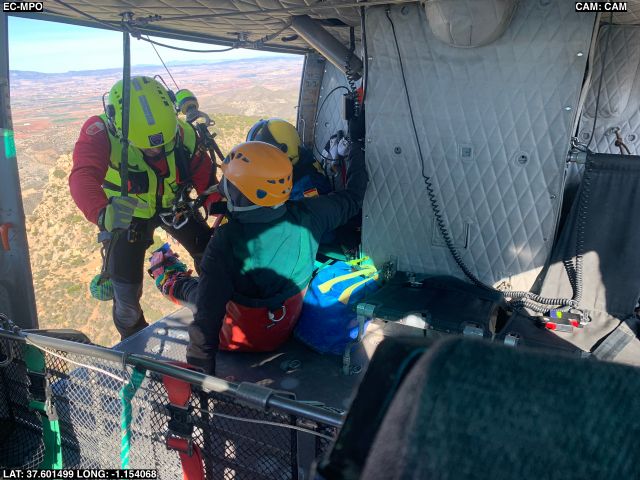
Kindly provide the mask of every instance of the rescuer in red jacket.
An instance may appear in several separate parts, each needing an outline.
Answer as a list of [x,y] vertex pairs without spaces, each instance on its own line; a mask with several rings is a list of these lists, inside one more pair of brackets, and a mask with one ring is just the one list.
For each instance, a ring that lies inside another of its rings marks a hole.
[[97,225],[102,232],[127,232],[113,237],[106,271],[113,284],[113,320],[123,340],[148,325],[140,305],[145,252],[152,243],[154,230],[159,226],[166,230],[184,246],[193,257],[197,268],[210,236],[210,229],[204,220],[192,216],[180,230],[160,222],[160,214],[169,211],[181,187],[190,184],[201,194],[215,181],[212,160],[204,150],[199,148],[199,141],[195,130],[191,125],[177,118],[174,102],[166,88],[159,82],[149,77],[131,77],[128,163],[129,167],[128,197],[120,196],[121,131],[122,123],[122,81],[117,82],[110,91],[104,114],[89,118],[83,125],[73,153],[73,166],[69,179],[70,192],[78,207],[89,221]]

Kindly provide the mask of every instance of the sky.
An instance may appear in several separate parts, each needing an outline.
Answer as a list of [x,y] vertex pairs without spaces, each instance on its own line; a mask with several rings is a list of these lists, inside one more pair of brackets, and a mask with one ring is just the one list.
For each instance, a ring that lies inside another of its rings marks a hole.
[[[100,29],[9,16],[9,41],[10,69],[34,71],[48,73],[58,73],[77,70],[89,70],[122,67],[122,33]],[[228,52],[203,54],[178,51],[158,46],[158,50],[165,62],[176,61],[213,61],[276,56],[283,56],[280,54],[242,49],[233,50]],[[149,64],[161,65],[150,43],[132,38],[131,43],[131,65]],[[177,46],[198,49],[215,49],[215,45],[187,42],[158,38],[160,42]]]

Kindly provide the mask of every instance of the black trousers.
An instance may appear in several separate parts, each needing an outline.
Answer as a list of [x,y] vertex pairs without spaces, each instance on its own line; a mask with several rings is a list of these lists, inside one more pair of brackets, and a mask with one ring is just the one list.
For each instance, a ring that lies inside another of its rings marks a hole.
[[203,254],[212,232],[204,220],[191,217],[186,225],[177,230],[164,224],[157,218],[149,220],[142,220],[134,219],[128,239],[125,234],[117,235],[111,248],[107,270],[114,287],[113,316],[114,323],[123,340],[147,326],[140,303],[142,292],[142,285],[145,268],[144,264],[147,249],[153,244],[153,235],[156,228],[161,227],[179,242],[192,256],[196,270],[198,272]]

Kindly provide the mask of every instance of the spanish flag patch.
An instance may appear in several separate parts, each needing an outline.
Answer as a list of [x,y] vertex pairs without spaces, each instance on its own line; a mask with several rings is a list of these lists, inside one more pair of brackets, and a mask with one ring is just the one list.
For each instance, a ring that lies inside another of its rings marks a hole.
[[316,188],[312,188],[303,192],[304,197],[308,198],[320,196]]

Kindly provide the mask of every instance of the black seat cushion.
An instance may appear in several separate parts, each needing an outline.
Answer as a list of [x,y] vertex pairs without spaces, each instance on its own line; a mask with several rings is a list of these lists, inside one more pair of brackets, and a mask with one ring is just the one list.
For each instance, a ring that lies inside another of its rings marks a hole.
[[374,441],[361,478],[369,480],[416,479],[585,479],[640,479],[640,369],[593,360],[583,360],[496,345],[483,340],[453,338],[439,342],[427,350],[409,373],[391,404]]

